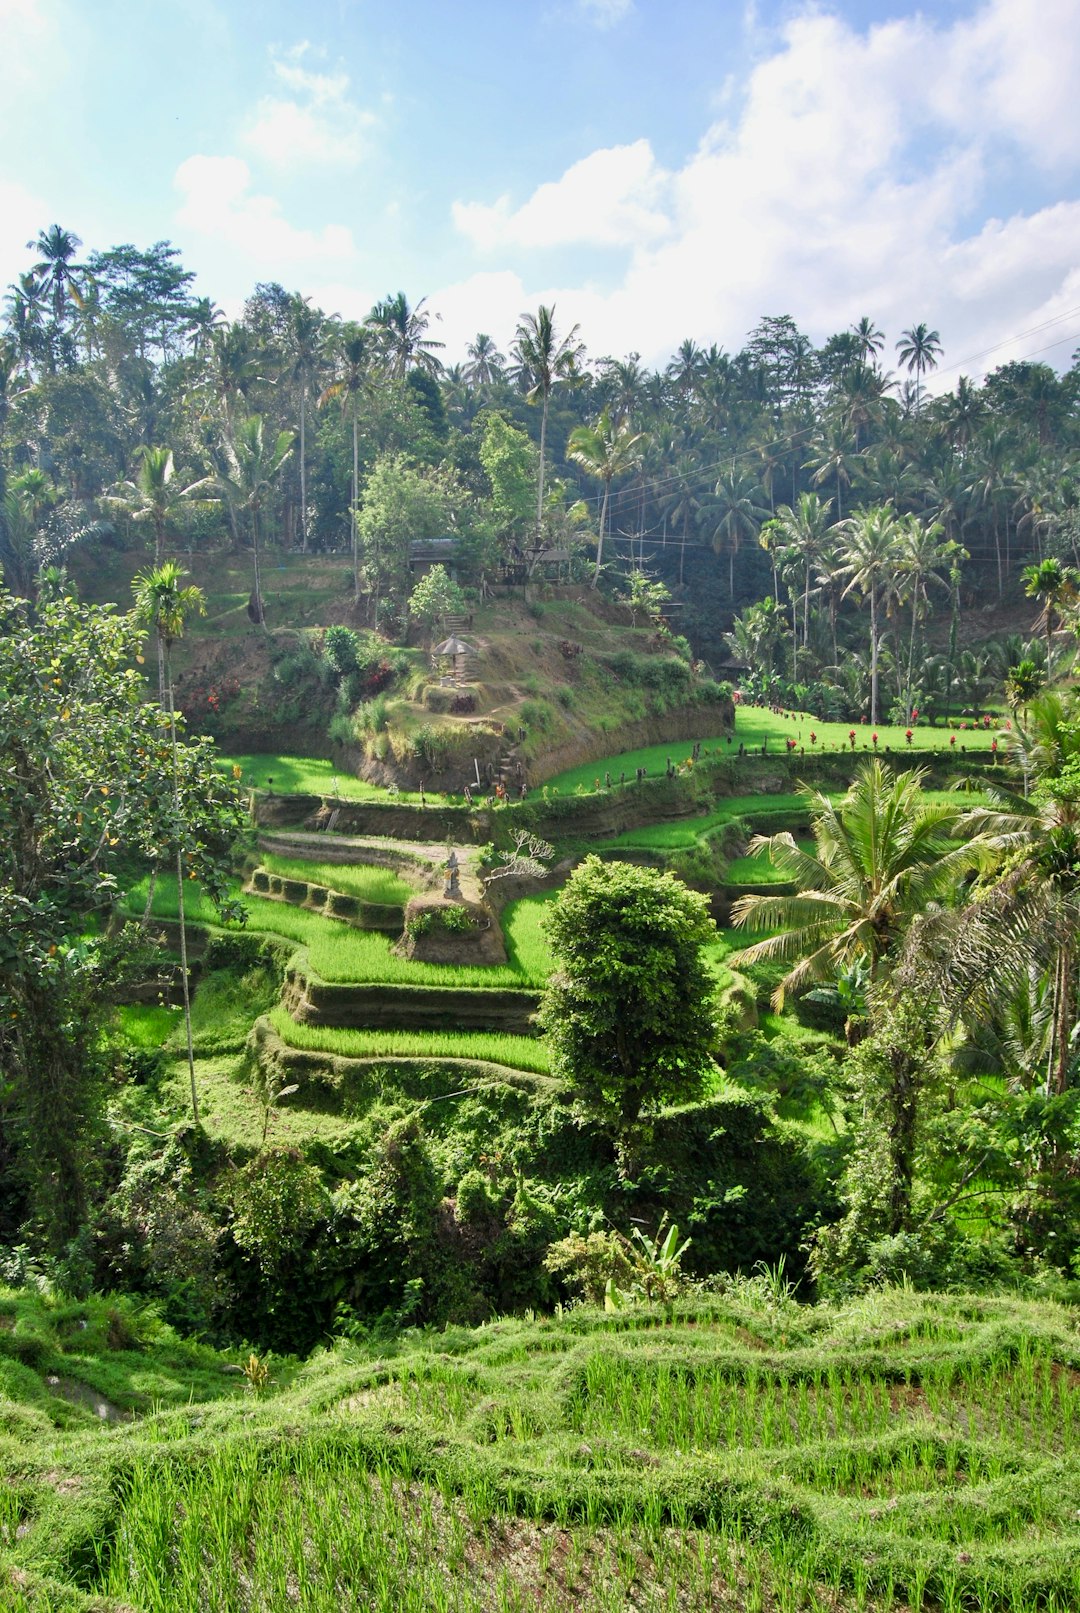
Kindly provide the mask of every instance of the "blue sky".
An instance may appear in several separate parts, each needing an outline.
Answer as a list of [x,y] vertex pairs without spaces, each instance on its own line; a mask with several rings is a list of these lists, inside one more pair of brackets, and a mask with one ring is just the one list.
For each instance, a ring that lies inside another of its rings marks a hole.
[[1030,353],[1064,364],[1080,340],[1080,36],[1077,0],[943,0],[917,10],[908,4],[615,0],[311,0],[304,6],[224,0],[0,0],[0,44],[7,92],[0,104],[0,284],[27,267],[26,239],[54,220],[79,233],[87,248],[171,238],[206,293],[234,314],[256,280],[277,280],[345,316],[361,316],[376,298],[401,288],[439,313],[450,360],[480,328],[508,346],[519,313],[553,299],[564,322],[578,321],[590,351],[664,361],[684,335],[736,349],[760,314],[789,312],[816,341],[870,313],[894,342],[902,328],[923,319],[942,332],[945,382]]

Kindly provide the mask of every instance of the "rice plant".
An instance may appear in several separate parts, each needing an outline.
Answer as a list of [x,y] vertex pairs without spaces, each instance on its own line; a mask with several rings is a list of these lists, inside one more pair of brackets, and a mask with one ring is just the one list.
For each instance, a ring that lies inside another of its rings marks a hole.
[[546,1074],[550,1067],[546,1045],[538,1039],[495,1032],[446,1031],[413,1031],[377,1029],[348,1029],[297,1023],[284,1009],[276,1008],[269,1016],[274,1029],[289,1046],[329,1053],[340,1057],[392,1059],[398,1058],[455,1059],[480,1060],[514,1069]]

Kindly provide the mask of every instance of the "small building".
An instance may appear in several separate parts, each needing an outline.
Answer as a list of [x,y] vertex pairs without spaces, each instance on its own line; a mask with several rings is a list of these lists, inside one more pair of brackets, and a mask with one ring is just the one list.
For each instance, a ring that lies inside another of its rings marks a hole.
[[449,535],[428,539],[410,540],[408,558],[410,586],[414,586],[437,565],[442,565],[450,579],[457,582],[456,560],[459,541],[456,536]]

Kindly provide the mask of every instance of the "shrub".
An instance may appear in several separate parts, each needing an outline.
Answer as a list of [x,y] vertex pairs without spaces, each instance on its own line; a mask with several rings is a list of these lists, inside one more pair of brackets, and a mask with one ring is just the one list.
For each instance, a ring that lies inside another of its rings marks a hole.
[[344,625],[332,625],[325,630],[323,641],[323,654],[338,677],[357,671],[358,666],[358,640],[356,632]]

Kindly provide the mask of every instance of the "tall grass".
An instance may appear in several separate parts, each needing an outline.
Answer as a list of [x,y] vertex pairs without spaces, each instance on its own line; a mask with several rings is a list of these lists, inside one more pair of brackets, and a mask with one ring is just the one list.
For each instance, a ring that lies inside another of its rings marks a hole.
[[283,1008],[275,1008],[269,1015],[272,1025],[287,1045],[352,1058],[446,1058],[481,1060],[510,1068],[545,1074],[550,1070],[550,1062],[545,1044],[538,1039],[494,1032],[448,1031],[410,1031],[375,1029],[348,1029],[297,1023]]

